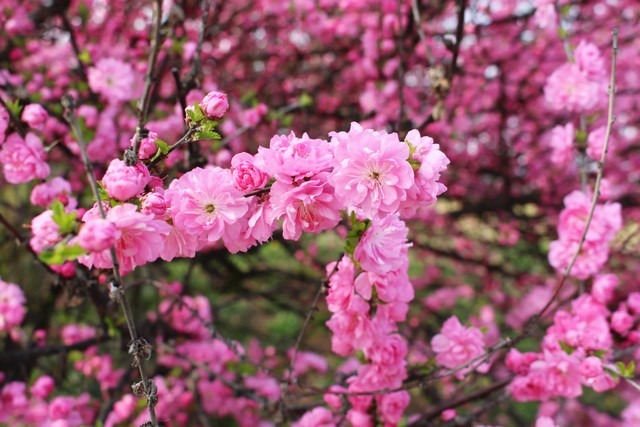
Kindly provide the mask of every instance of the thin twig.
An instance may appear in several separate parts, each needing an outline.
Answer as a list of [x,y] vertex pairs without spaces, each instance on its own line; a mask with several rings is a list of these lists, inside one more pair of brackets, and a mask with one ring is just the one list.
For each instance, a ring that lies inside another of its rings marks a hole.
[[459,5],[457,26],[456,33],[456,41],[453,50],[453,55],[451,64],[451,68],[449,69],[448,78],[449,82],[451,82],[456,72],[457,66],[457,62],[460,50],[461,43],[464,35],[464,20],[465,12],[467,4],[467,0],[460,0]]
[[435,61],[427,41],[426,36],[422,27],[422,20],[420,14],[418,0],[412,0],[412,16],[418,32],[419,37],[425,49],[425,53],[430,66],[432,66]]

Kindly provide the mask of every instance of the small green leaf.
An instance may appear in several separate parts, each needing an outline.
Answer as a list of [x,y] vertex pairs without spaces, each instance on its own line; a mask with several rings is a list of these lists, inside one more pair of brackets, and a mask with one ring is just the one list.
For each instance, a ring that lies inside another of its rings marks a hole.
[[242,375],[252,375],[257,373],[257,367],[249,362],[231,362],[227,364],[228,370],[236,373]]
[[313,105],[313,97],[309,95],[309,94],[305,92],[300,95],[298,99],[298,105],[302,108],[308,107],[312,105]]
[[89,51],[85,49],[78,55],[78,59],[83,63],[86,64],[90,64],[91,62],[91,57]]
[[70,246],[64,243],[59,243],[52,249],[48,249],[39,254],[39,258],[44,262],[50,265],[61,265],[68,261],[72,261],[76,259],[80,256],[86,254],[86,251],[76,244]]
[[52,212],[53,210],[52,220],[59,226],[59,230],[58,230],[61,235],[67,234],[71,232],[75,229],[76,223],[77,215],[76,211],[67,213],[65,210],[64,206],[59,200],[55,200],[52,204]]
[[559,342],[559,343],[562,350],[569,355],[571,355],[574,351],[575,349],[564,342]]
[[195,139],[198,140],[206,140],[204,139],[211,140],[217,140],[221,139],[221,137],[217,132],[209,131],[204,131],[202,132],[197,132],[195,135]]
[[23,108],[24,108],[21,104],[20,106],[20,101],[16,99],[16,100],[12,101],[8,101],[7,100],[6,105],[10,112],[14,117],[20,117]]
[[160,139],[156,139],[154,142],[158,148],[159,152],[164,155],[165,155],[169,152],[170,146],[164,141]]

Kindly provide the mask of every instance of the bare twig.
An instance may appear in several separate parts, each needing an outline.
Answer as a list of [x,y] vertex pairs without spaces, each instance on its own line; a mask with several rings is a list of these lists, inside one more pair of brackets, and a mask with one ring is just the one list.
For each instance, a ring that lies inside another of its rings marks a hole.
[[458,7],[458,17],[456,33],[456,41],[453,50],[453,55],[452,59],[451,66],[448,73],[448,79],[450,83],[452,81],[457,69],[457,62],[460,50],[461,43],[464,35],[464,22],[465,12],[467,4],[467,0],[460,0]]
[[430,66],[432,66],[435,61],[427,42],[426,36],[422,27],[422,20],[420,14],[418,0],[412,0],[412,16],[418,32],[419,37],[425,49],[425,53]]

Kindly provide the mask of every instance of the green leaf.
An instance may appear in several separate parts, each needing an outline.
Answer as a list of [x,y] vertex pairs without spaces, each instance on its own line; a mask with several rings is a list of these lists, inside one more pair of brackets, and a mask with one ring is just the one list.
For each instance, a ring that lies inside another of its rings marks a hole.
[[217,140],[221,139],[221,137],[217,132],[209,131],[205,131],[201,132],[197,132],[194,137],[198,140],[206,140],[204,139],[213,140]]
[[559,342],[559,343],[562,350],[569,355],[571,355],[574,351],[575,349],[564,342]]
[[231,362],[227,364],[228,371],[234,372],[241,375],[253,375],[257,373],[257,368],[254,364],[247,362],[243,362]]
[[6,105],[12,115],[19,118],[24,107],[20,105],[20,101],[16,99],[16,100],[12,101],[8,101],[7,100]]
[[169,152],[170,146],[164,141],[160,139],[156,139],[154,142],[158,148],[159,153],[165,155]]
[[76,224],[77,215],[76,211],[67,213],[65,210],[64,206],[59,200],[55,200],[52,204],[52,210],[53,212],[52,219],[59,227],[59,233],[62,235],[67,234],[75,230]]
[[205,116],[199,104],[200,103],[195,102],[193,105],[193,109],[187,109],[186,111],[187,115],[191,118],[191,120],[195,122],[199,122],[205,118]]
[[65,243],[59,243],[54,248],[43,251],[39,256],[42,261],[50,265],[61,265],[68,261],[72,261],[76,259],[80,256],[86,254],[86,251],[76,244],[70,246]]
[[298,105],[302,108],[308,107],[312,105],[313,105],[313,97],[309,95],[309,94],[305,92],[300,95],[298,99]]
[[79,53],[78,58],[82,63],[86,64],[90,64],[91,62],[91,57],[89,51],[86,49]]

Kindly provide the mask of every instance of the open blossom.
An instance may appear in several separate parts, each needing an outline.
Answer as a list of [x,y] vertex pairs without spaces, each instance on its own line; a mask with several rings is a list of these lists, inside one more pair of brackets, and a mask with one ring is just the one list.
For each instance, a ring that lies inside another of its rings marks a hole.
[[589,80],[588,76],[574,63],[565,63],[548,77],[547,82],[544,88],[545,99],[548,105],[555,111],[582,112],[591,110],[597,106],[606,96],[601,83]]
[[293,424],[292,427],[333,427],[337,425],[333,420],[333,416],[332,412],[325,408],[321,407],[317,407],[312,410],[305,413],[302,418]]
[[33,188],[30,196],[30,200],[33,205],[43,207],[47,207],[55,200],[59,200],[64,205],[73,210],[77,204],[76,198],[70,197],[71,191],[71,185],[68,181],[61,177],[54,177],[51,181],[45,182],[37,185]]
[[21,289],[18,285],[0,280],[0,332],[5,332],[9,331],[13,328],[18,326],[22,323],[26,310],[24,306],[26,302],[26,299]]
[[133,166],[127,166],[124,161],[115,158],[110,164],[102,180],[102,182],[109,196],[117,200],[124,201],[128,200],[136,196],[142,192],[150,180],[150,174],[146,166],[140,162]]
[[334,152],[333,169],[329,181],[335,188],[339,208],[361,208],[365,216],[370,219],[397,211],[402,201],[406,200],[406,192],[414,183],[414,172],[407,160],[409,156],[409,148],[407,144],[398,140],[397,135],[365,129],[357,123],[352,123],[349,132],[330,133]]
[[200,106],[207,117],[215,119],[219,119],[223,117],[227,111],[229,107],[227,96],[225,93],[217,91],[210,91],[204,98],[200,103]]
[[50,168],[46,161],[44,148],[42,142],[39,137],[32,133],[28,133],[24,140],[16,133],[12,133],[7,139],[0,150],[0,164],[2,164],[5,178],[10,183],[15,184],[24,183],[37,178],[42,179],[46,178],[50,172]]
[[93,218],[84,224],[78,235],[77,242],[81,247],[89,252],[99,252],[109,248],[115,244],[121,233],[112,222],[101,218]]
[[235,188],[230,170],[218,168],[195,168],[178,179],[173,181],[165,193],[165,197],[174,226],[210,242],[216,241],[222,237],[229,225],[240,220],[247,212],[249,201]]
[[469,362],[484,353],[484,342],[481,331],[474,327],[465,328],[459,321],[457,317],[453,316],[444,322],[441,332],[432,338],[431,343],[433,350],[437,353],[436,362],[441,366],[448,368],[456,368]]
[[278,180],[273,184],[270,193],[270,198],[273,208],[272,214],[273,218],[283,217],[283,237],[291,240],[298,240],[303,232],[317,233],[335,227],[341,219],[339,209],[336,205],[333,188],[327,181],[328,173],[324,172],[300,182],[290,182]]
[[382,274],[398,269],[402,267],[407,257],[407,249],[412,245],[407,240],[408,229],[403,221],[399,219],[397,214],[385,216],[383,219],[375,218],[371,222],[369,228],[365,231],[354,251],[354,259],[359,262],[362,268],[367,271]]
[[63,238],[59,233],[59,226],[53,219],[53,211],[47,210],[33,218],[31,225],[32,236],[30,240],[30,245],[36,253],[41,253],[46,249],[54,246]]
[[[106,219],[114,224],[120,235],[115,244],[116,255],[119,262],[122,274],[126,274],[135,268],[157,259],[163,249],[164,236],[171,231],[171,226],[163,221],[155,219],[152,215],[146,215],[138,211],[135,205],[126,203],[112,208],[107,212]],[[80,257],[79,262],[90,268],[109,268],[113,266],[109,248],[99,252],[94,252]],[[89,209],[82,219],[87,222],[96,213]]]
[[101,95],[110,103],[115,103],[128,101],[139,97],[136,85],[139,77],[134,70],[131,64],[115,58],[100,58],[94,66],[88,69],[88,82],[91,90]]
[[35,129],[41,130],[49,116],[45,109],[39,104],[30,104],[24,107],[22,112],[21,119],[31,127]]
[[292,132],[288,135],[276,135],[271,139],[269,148],[263,147],[258,147],[258,153],[255,157],[255,165],[271,176],[284,180],[289,180],[293,178],[299,178],[310,177],[316,174],[330,170],[333,157],[330,146],[327,141],[320,139],[312,139],[305,133],[299,138]]
[[269,177],[255,165],[255,161],[252,155],[243,152],[235,155],[231,161],[231,170],[234,180],[235,187],[239,190],[247,193],[256,190],[265,186]]
[[552,150],[551,158],[551,162],[558,166],[565,166],[573,161],[575,154],[573,148],[575,133],[574,127],[572,123],[569,123],[564,126],[556,126],[552,129],[549,142]]
[[410,396],[408,392],[403,390],[392,393],[382,394],[376,398],[378,411],[381,417],[384,422],[392,425],[396,425],[401,421],[402,416],[410,401]]
[[574,52],[575,62],[578,66],[589,79],[595,81],[601,80],[606,78],[606,73],[604,60],[599,49],[595,44],[582,40],[579,43]]
[[[354,281],[355,267],[349,256],[343,256],[339,262],[336,270],[329,279],[328,287],[328,291],[326,299],[328,310],[333,313],[347,309],[354,294]],[[334,262],[327,265],[327,271],[328,276],[334,270],[336,263]]]
[[0,108],[0,145],[5,139],[6,135],[6,131],[8,127],[9,123],[9,115],[8,111],[4,108]]
[[[600,160],[602,153],[604,149],[606,133],[606,126],[601,126],[589,133],[587,140],[587,148],[586,152],[589,157],[595,160]],[[609,149],[611,149],[612,142],[610,138],[609,145]]]

